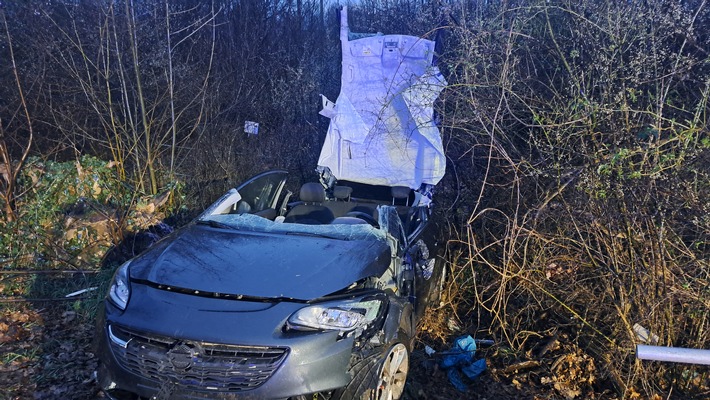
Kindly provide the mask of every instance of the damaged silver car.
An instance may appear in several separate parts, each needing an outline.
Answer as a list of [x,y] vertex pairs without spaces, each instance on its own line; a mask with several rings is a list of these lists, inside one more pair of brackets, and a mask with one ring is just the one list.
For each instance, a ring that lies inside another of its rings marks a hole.
[[[438,297],[443,274],[437,230],[431,220],[433,188],[443,175],[445,162],[439,132],[433,122],[432,103],[445,83],[432,63],[434,42],[409,36],[381,34],[354,39],[347,28],[347,13],[343,9],[341,37],[343,48],[343,86],[335,104],[325,100],[323,113],[332,120],[319,162],[320,181],[303,184],[296,202],[285,188],[288,173],[280,170],[266,172],[229,191],[192,222],[117,269],[98,320],[99,383],[109,398],[232,399],[397,399],[402,396],[410,364],[409,356],[418,321],[428,304]],[[383,76],[390,82],[382,88]]]

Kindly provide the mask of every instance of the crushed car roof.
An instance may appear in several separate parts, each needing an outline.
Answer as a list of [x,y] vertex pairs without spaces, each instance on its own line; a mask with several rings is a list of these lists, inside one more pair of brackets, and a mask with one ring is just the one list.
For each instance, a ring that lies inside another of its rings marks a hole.
[[342,72],[341,91],[335,103],[323,98],[324,107],[321,114],[331,119],[328,131],[318,162],[319,168],[328,168],[337,179],[375,185],[402,186],[418,189],[424,184],[435,185],[444,175],[446,163],[440,133],[434,121],[433,103],[447,83],[433,62],[435,43],[430,40],[404,35],[376,35],[352,40],[347,21],[347,8],[343,7],[341,15]]

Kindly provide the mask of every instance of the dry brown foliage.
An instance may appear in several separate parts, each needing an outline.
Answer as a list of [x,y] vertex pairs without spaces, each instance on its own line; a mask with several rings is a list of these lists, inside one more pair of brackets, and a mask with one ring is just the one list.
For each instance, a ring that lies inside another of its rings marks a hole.
[[[706,397],[710,392],[707,368],[637,361],[634,346],[642,342],[633,328],[636,323],[658,336],[659,345],[708,349],[710,341],[707,312],[710,301],[708,287],[710,224],[708,217],[710,142],[707,125],[710,70],[708,63],[709,36],[710,8],[705,1],[596,2],[586,1],[571,3],[541,1],[523,4],[472,4],[461,8],[447,59],[451,84],[442,105],[453,172],[444,197],[452,199],[446,211],[454,256],[451,262],[458,302],[452,309],[468,330],[493,337],[512,352],[514,360],[540,360],[540,365],[530,379],[537,384],[551,386],[562,398],[585,398],[594,393],[616,393],[623,397]],[[536,352],[553,334],[567,352]],[[585,388],[561,384],[578,380],[584,375]]]

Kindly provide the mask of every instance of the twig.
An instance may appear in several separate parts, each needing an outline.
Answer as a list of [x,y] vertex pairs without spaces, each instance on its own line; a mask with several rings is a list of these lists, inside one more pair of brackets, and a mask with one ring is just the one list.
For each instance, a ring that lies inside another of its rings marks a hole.
[[91,296],[79,296],[81,297],[61,298],[30,298],[14,297],[0,298],[0,303],[11,303],[32,302],[60,302],[69,301],[82,300],[92,298]]
[[101,271],[95,270],[20,270],[16,271],[8,270],[0,270],[0,275],[20,275],[43,274],[72,274],[76,273],[87,274],[96,274]]

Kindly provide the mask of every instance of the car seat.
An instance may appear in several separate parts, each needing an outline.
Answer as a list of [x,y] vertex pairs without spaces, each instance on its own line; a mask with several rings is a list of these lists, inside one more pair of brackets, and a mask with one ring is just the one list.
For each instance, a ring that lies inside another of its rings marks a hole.
[[301,187],[299,196],[302,203],[295,206],[285,215],[284,222],[289,223],[314,224],[329,224],[334,218],[333,212],[322,204],[325,200],[325,190],[320,183],[310,182],[305,184]]

